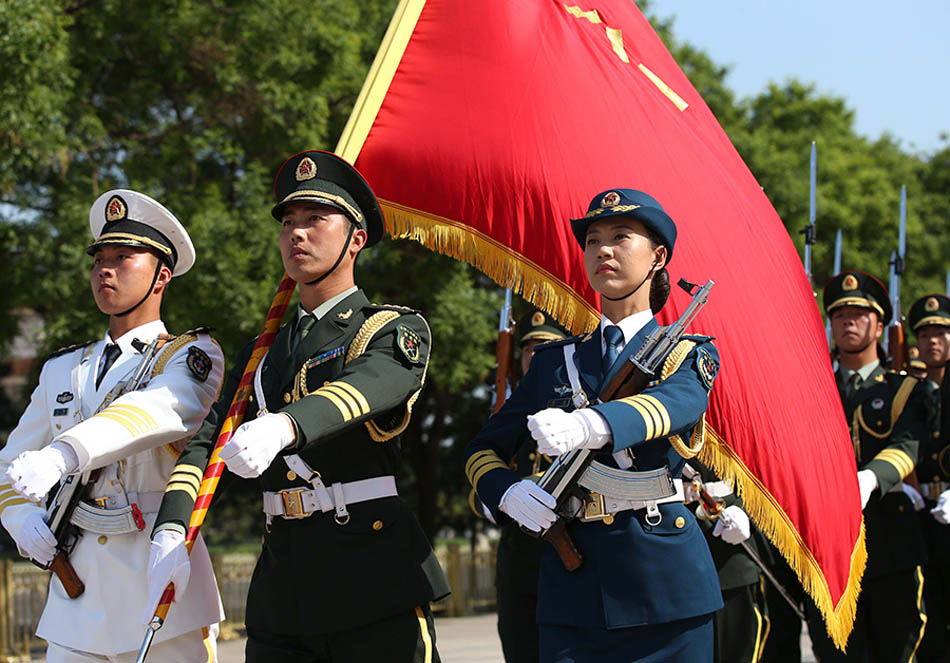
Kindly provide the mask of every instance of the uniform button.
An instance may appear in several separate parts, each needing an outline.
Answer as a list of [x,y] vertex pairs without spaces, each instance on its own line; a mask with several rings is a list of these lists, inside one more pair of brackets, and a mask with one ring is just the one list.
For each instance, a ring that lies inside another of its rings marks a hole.
[[613,524],[614,520],[614,518],[613,514],[606,514],[603,518],[603,522],[605,525],[609,525]]
[[383,524],[381,520],[377,520],[373,522],[372,527],[374,531],[379,531],[383,528]]
[[289,470],[286,475],[286,476],[289,481],[293,481],[297,478],[297,474],[293,470]]
[[903,512],[905,509],[903,504],[902,504],[898,506],[898,510],[901,512]]
[[248,401],[252,403],[253,403],[255,398],[254,394],[250,394],[248,398]]
[[939,454],[935,453],[933,454],[932,455],[932,460],[937,461],[938,459],[938,455]]
[[676,518],[674,522],[675,527],[679,529],[680,529],[684,527],[686,522],[684,518],[681,516]]
[[535,453],[530,453],[529,456],[529,460],[534,461],[536,458],[537,457]]
[[941,479],[940,475],[935,475],[933,481],[936,482],[940,482],[941,480]]
[[290,403],[291,401],[291,394],[289,393],[285,393],[283,396],[284,402],[286,403]]
[[100,535],[97,540],[99,544],[103,545],[108,541],[108,537],[105,535]]
[[940,432],[938,431],[934,431],[933,436],[935,439],[940,437]]

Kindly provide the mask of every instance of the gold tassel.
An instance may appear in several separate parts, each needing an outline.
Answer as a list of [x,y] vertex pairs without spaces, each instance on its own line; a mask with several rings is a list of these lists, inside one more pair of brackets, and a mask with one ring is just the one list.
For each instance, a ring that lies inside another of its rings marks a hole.
[[471,264],[501,285],[510,288],[535,305],[554,315],[562,324],[577,334],[593,330],[601,319],[597,310],[556,277],[480,231],[461,223],[380,199],[388,231],[393,237],[411,239],[437,252]]
[[707,440],[699,455],[701,462],[711,469],[721,480],[733,482],[747,512],[756,524],[783,555],[824,617],[829,635],[840,649],[844,648],[854,622],[857,602],[867,558],[865,543],[865,525],[862,517],[859,535],[852,553],[848,582],[837,606],[833,604],[827,582],[816,560],[780,505],[713,428],[707,422],[706,427]]

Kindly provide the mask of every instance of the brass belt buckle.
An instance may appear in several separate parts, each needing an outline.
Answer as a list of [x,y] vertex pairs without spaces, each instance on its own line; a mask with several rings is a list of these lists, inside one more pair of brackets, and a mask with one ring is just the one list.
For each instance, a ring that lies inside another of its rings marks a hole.
[[302,492],[306,489],[302,488],[293,489],[278,491],[283,503],[284,509],[283,517],[296,519],[308,517],[312,512],[305,511],[302,500]]
[[584,497],[583,514],[579,519],[583,522],[592,522],[601,520],[607,525],[613,524],[614,518],[613,514],[606,512],[604,495],[591,491]]

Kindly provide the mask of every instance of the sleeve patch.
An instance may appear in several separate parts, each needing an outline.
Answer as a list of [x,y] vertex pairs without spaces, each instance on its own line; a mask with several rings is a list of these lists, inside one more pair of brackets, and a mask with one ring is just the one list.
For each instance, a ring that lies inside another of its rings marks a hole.
[[696,365],[699,374],[707,391],[711,390],[715,379],[718,373],[719,368],[718,364],[704,348],[699,348]]
[[191,346],[188,350],[188,354],[186,362],[188,367],[197,379],[202,382],[206,381],[210,373],[212,366],[212,362],[209,356],[197,346]]
[[396,346],[411,364],[421,364],[420,356],[421,354],[421,336],[406,325],[398,324],[396,330]]

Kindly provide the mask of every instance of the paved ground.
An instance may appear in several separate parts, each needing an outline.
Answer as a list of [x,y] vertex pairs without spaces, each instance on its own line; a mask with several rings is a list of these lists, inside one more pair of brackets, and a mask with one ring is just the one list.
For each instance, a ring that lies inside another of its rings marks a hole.
[[[456,618],[441,618],[436,621],[438,650],[444,663],[503,663],[502,653],[495,626],[497,617],[493,614],[479,616]],[[241,638],[219,642],[219,655],[220,663],[243,663],[245,639]],[[807,635],[802,635],[802,663],[815,663]],[[44,660],[41,656],[33,659],[33,663],[39,663]]]

